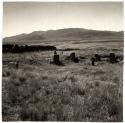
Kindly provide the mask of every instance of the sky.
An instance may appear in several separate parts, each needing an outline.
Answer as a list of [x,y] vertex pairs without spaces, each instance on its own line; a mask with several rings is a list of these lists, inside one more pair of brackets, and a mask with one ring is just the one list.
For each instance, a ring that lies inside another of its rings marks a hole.
[[6,37],[15,35],[23,33],[30,33],[34,31],[47,30],[53,30],[65,28],[82,28],[98,30],[123,31],[123,20],[124,16],[123,11],[123,3],[121,2],[4,2],[3,5],[3,37]]

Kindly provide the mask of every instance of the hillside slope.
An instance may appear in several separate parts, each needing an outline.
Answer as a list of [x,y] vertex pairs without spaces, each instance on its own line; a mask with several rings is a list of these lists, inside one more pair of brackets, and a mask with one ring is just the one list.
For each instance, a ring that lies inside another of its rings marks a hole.
[[22,34],[10,37],[5,37],[3,40],[3,42],[18,42],[27,41],[31,41],[35,42],[37,40],[42,41],[40,42],[45,41],[53,41],[70,40],[81,40],[88,39],[86,40],[99,39],[119,39],[124,38],[124,34],[123,31],[118,32],[110,31],[101,31],[91,30],[80,28],[69,28],[65,29],[52,30],[44,31],[35,31],[31,33],[27,34]]

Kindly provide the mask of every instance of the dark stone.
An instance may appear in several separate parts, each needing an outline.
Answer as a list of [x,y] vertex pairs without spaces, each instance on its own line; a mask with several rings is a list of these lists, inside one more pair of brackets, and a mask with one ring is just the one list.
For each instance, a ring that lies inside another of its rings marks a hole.
[[59,55],[56,55],[56,53],[53,57],[53,62],[51,62],[57,65],[63,65],[59,59]]
[[95,55],[95,60],[97,61],[101,61],[101,59],[100,55],[96,54]]
[[93,56],[91,59],[92,66],[95,66],[95,58]]
[[70,54],[70,58],[73,62],[78,63],[79,61],[80,60],[76,57],[75,56],[75,52],[74,52]]
[[115,53],[110,53],[109,57],[110,63],[115,63],[116,62],[116,58]]
[[73,62],[75,59],[75,52],[74,52],[70,54],[70,57]]
[[75,63],[78,63],[79,61],[80,60],[76,57],[74,60]]

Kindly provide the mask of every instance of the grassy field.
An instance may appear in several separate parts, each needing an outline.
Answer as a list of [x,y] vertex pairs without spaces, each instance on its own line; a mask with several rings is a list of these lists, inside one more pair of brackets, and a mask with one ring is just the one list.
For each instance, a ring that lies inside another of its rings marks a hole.
[[[3,54],[3,58],[2,97],[2,116],[3,121],[82,121],[109,122],[118,122],[123,121],[123,108],[122,104],[123,98],[123,62],[112,64],[106,61],[101,61],[95,66],[91,65],[90,59],[95,53],[104,54],[108,54],[112,51],[118,55],[123,55],[123,44],[119,43],[105,44],[93,44],[84,45],[84,49],[79,50],[75,51],[77,56],[79,57],[81,56],[86,58],[84,59],[80,59],[80,63],[74,63],[71,61],[65,59],[71,53],[68,51],[63,52],[58,51],[61,60],[64,64],[64,66],[57,66],[49,63],[52,59],[53,53],[52,51],[36,52],[25,53],[19,54],[15,54],[9,53]],[[17,70],[11,62],[19,61],[19,67]]]

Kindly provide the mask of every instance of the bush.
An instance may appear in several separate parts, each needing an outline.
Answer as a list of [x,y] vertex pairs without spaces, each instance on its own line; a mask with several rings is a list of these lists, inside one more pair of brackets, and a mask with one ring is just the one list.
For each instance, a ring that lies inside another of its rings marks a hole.
[[6,74],[6,76],[10,76],[10,71],[7,71]]
[[96,88],[97,86],[98,88],[100,84],[97,80],[95,83]]
[[19,77],[20,82],[25,82],[26,80],[26,78],[24,77]]

